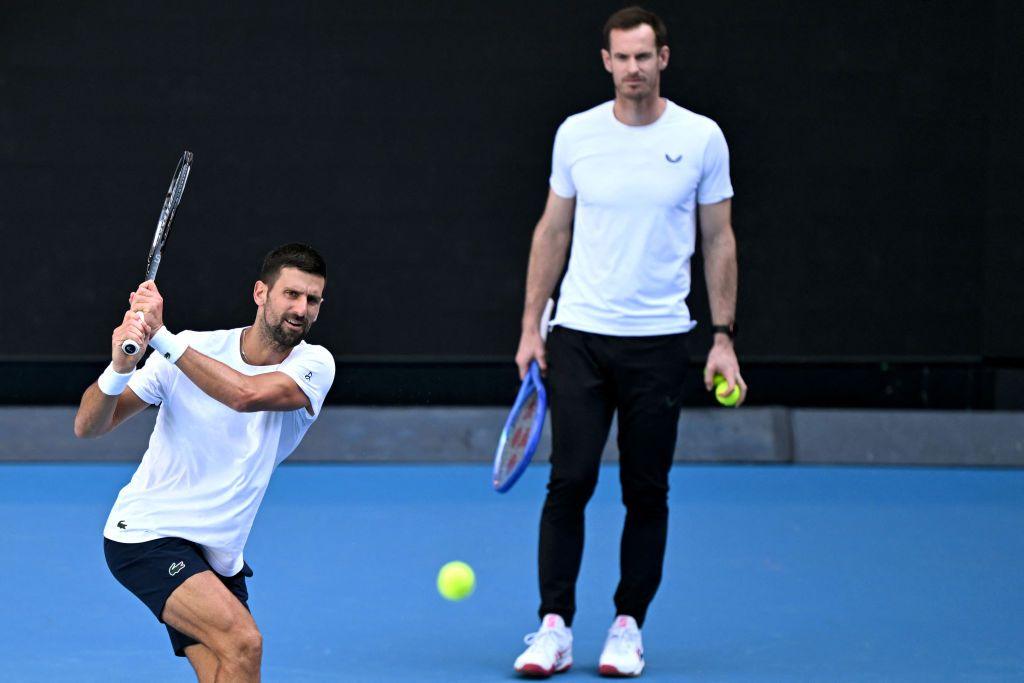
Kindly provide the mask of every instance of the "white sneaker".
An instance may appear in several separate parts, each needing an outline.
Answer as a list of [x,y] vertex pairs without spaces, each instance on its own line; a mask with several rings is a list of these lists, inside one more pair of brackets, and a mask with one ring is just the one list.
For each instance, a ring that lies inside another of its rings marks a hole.
[[523,640],[529,647],[515,660],[514,667],[517,673],[530,677],[545,678],[555,673],[567,671],[573,665],[572,650],[572,631],[565,624],[561,616],[554,614],[548,614],[543,618],[539,631],[527,635]]
[[621,615],[616,617],[609,631],[599,662],[599,673],[603,676],[620,677],[639,676],[643,670],[645,664],[641,633],[634,618],[629,616]]

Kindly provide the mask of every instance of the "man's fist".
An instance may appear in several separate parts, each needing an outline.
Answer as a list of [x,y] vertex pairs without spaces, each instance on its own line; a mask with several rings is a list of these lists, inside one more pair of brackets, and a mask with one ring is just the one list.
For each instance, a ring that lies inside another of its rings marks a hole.
[[163,300],[153,280],[147,280],[141,284],[137,290],[130,295],[131,311],[144,313],[145,321],[152,333],[156,333],[163,325]]
[[[127,311],[121,324],[114,330],[112,336],[112,364],[115,371],[123,374],[131,371],[142,357],[151,334],[151,327],[133,311]],[[125,354],[122,350],[122,343],[129,338],[139,346],[140,352],[134,355]]]

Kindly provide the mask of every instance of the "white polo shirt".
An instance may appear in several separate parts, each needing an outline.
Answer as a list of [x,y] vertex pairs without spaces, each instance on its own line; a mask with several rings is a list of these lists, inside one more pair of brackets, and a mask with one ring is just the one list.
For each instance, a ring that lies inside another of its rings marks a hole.
[[559,128],[555,138],[550,186],[559,197],[576,198],[573,239],[567,272],[562,284],[553,326],[560,325],[582,331],[619,336],[647,336],[685,332],[695,327],[685,301],[690,291],[690,261],[695,249],[697,204],[711,204],[733,197],[727,143],[715,122],[668,101],[662,116],[647,126],[628,126],[615,118],[611,101],[568,118]]
[[237,412],[204,393],[176,367],[154,352],[133,376],[128,385],[145,402],[161,405],[149,445],[131,481],[121,490],[104,527],[104,537],[127,544],[165,537],[180,537],[200,544],[211,567],[224,577],[239,573],[243,564],[243,548],[275,467],[291,454],[319,414],[336,372],[333,357],[324,347],[300,342],[279,366],[253,366],[243,362],[240,353],[241,328],[209,332],[178,332],[190,346],[248,376],[278,371],[290,376],[309,398],[313,414],[302,408],[292,411]]

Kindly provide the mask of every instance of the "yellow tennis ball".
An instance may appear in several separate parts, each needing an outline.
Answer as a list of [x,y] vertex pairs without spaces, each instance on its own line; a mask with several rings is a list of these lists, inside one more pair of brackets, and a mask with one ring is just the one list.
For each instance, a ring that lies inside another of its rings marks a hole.
[[713,387],[717,388],[721,384],[727,381],[723,375],[716,373],[713,378]]
[[437,587],[440,594],[445,598],[452,601],[459,601],[469,596],[475,588],[475,574],[469,565],[460,561],[453,561],[445,564],[440,570],[437,577]]
[[721,383],[716,383],[715,394],[716,398],[721,405],[728,407],[732,407],[736,405],[740,397],[741,392],[738,383],[733,387],[733,392],[727,393],[728,383],[723,379]]

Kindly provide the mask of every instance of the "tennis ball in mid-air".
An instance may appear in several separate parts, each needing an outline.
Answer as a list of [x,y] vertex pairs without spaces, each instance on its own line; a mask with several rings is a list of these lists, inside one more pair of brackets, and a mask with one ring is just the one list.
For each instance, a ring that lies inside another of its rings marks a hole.
[[722,375],[716,374],[713,380],[715,396],[719,403],[724,406],[729,407],[735,406],[739,399],[741,393],[738,383],[734,387],[732,392],[727,393],[728,383]]
[[440,594],[448,600],[459,601],[469,596],[475,588],[475,575],[471,567],[463,561],[453,561],[445,564],[440,570],[437,577],[437,587]]

